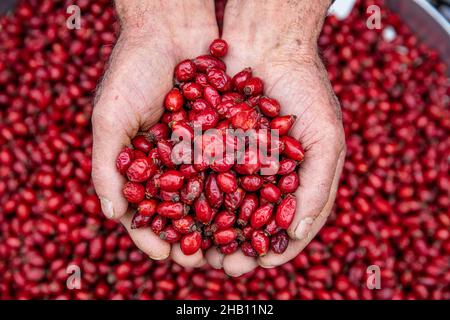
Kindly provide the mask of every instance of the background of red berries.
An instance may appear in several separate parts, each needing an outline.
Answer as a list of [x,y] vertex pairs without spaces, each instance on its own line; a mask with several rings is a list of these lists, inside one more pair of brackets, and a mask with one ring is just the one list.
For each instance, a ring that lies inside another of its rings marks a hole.
[[[381,1],[360,1],[345,22],[328,17],[320,42],[334,89],[342,104],[348,149],[345,167],[334,211],[325,227],[306,249],[291,262],[275,269],[259,269],[238,278],[229,278],[223,272],[207,268],[188,270],[170,262],[152,262],[137,250],[122,227],[104,218],[90,181],[92,139],[90,121],[93,94],[117,35],[116,19],[109,0],[87,1],[21,0],[14,13],[0,18],[0,298],[45,299],[235,299],[248,298],[267,299],[389,299],[393,298],[450,299],[450,138],[449,82],[437,53],[421,44],[396,16],[386,11]],[[383,26],[393,25],[398,34],[393,42],[384,41],[380,30],[368,30],[365,24],[367,6],[375,2],[383,7]],[[72,4],[80,5],[83,27],[78,30],[66,29],[66,7]],[[81,290],[68,290],[66,269],[71,263],[81,267]],[[366,268],[377,264],[381,269],[381,290],[368,290]],[[217,1],[217,16],[222,18],[224,1]]]

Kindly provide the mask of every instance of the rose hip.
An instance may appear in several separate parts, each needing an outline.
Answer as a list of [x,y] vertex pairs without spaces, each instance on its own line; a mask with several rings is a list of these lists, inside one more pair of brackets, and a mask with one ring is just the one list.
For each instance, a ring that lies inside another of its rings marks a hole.
[[281,192],[279,188],[273,184],[269,184],[271,183],[265,185],[261,188],[260,193],[261,198],[269,202],[274,203],[278,202],[279,201],[281,196]]
[[288,194],[285,198],[284,197],[278,206],[275,215],[276,222],[278,226],[284,229],[288,229],[295,215],[296,209],[296,205],[297,203],[296,198],[294,195]]
[[205,184],[205,192],[208,202],[213,208],[217,208],[221,206],[223,202],[223,194],[218,185],[216,175],[212,173],[207,177]]
[[151,220],[151,216],[145,216],[140,213],[141,212],[137,212],[133,215],[131,223],[131,229],[146,227],[150,224]]
[[279,137],[280,136],[284,136],[288,134],[294,123],[296,119],[296,116],[291,115],[287,115],[285,116],[279,116],[273,119],[270,123],[270,129],[273,130],[278,130]]
[[214,221],[214,225],[218,231],[219,230],[227,229],[233,226],[236,221],[236,216],[234,213],[227,211],[221,211],[215,216]]
[[159,178],[160,174],[156,174],[152,179],[147,181],[146,183],[145,190],[145,197],[148,198],[154,198],[158,196],[159,192]]
[[169,135],[169,129],[167,125],[167,124],[162,123],[158,123],[150,127],[150,128],[147,133],[151,141],[156,142],[162,140],[167,139]]
[[192,113],[189,118],[194,128],[197,127],[201,128],[204,131],[211,129],[215,127],[219,121],[219,116],[217,112],[213,109],[212,108],[208,108],[204,110],[199,112]]
[[244,226],[246,225],[254,211],[258,208],[259,200],[258,202],[258,198],[254,193],[250,193],[245,196],[239,209],[239,216],[237,222],[239,225]]
[[241,244],[241,249],[244,254],[245,255],[251,257],[256,257],[259,255],[253,247],[251,243],[246,241]]
[[252,77],[246,81],[244,87],[243,86],[243,91],[246,95],[251,96],[257,96],[263,93],[264,87],[263,81],[260,78],[256,77]]
[[281,154],[293,160],[300,162],[303,160],[304,156],[304,151],[299,141],[289,136],[282,136],[280,139],[284,146],[284,148]]
[[164,217],[171,219],[179,219],[186,215],[189,209],[189,207],[179,202],[164,201],[159,203],[156,210],[158,214]]
[[162,163],[169,168],[173,168],[176,166],[175,165],[172,159],[172,151],[173,147],[172,143],[167,140],[161,140],[157,142],[157,148],[159,157]]
[[269,236],[271,236],[278,232],[282,230],[282,228],[277,225],[275,217],[272,216],[265,226],[264,228],[264,232]]
[[208,85],[204,87],[204,91],[203,94],[204,98],[209,104],[215,108],[221,102],[221,98],[219,93],[215,88],[210,85]]
[[164,217],[159,215],[155,215],[153,219],[150,226],[152,230],[155,234],[159,235],[161,231],[165,228],[167,222],[167,218]]
[[142,201],[144,199],[145,195],[145,191],[144,187],[140,184],[135,182],[129,181],[124,184],[123,189],[123,194],[127,201],[131,203],[138,203]]
[[191,80],[195,77],[196,71],[196,67],[194,63],[190,60],[182,60],[175,68],[174,74],[176,79],[180,82],[185,82]]
[[200,99],[195,100],[190,106],[191,106],[191,110],[198,112],[203,111],[209,108],[211,108],[211,105],[205,100],[200,98]]
[[166,109],[172,112],[174,112],[180,110],[183,106],[184,101],[183,96],[178,89],[175,88],[170,91],[167,94],[164,101],[164,105]]
[[239,208],[245,196],[245,191],[241,188],[237,188],[234,192],[225,194],[224,204],[225,208],[230,211],[234,211],[238,208]]
[[233,241],[225,245],[220,246],[219,249],[222,254],[227,255],[231,254],[237,251],[239,245],[237,241]]
[[228,51],[228,46],[227,42],[221,39],[216,39],[214,40],[213,40],[209,47],[211,55],[216,56],[214,57],[220,58],[226,56],[226,55]]
[[216,231],[213,235],[213,240],[216,245],[224,245],[228,244],[236,239],[238,235],[236,229],[230,228],[222,230],[220,230]]
[[272,236],[270,240],[270,247],[272,251],[279,254],[284,253],[288,246],[289,242],[289,238],[286,232],[287,231],[282,230]]
[[134,147],[139,150],[145,153],[146,154],[150,152],[150,151],[153,147],[152,143],[143,135],[139,135],[134,138],[133,138],[131,142]]
[[279,102],[276,100],[268,97],[262,96],[258,101],[258,106],[260,110],[264,115],[268,117],[273,118],[278,116],[281,108]]
[[284,159],[280,161],[279,169],[277,173],[279,175],[286,175],[292,173],[297,167],[297,162],[291,159]]
[[181,237],[181,235],[178,231],[177,232],[173,226],[166,226],[163,231],[161,231],[159,235],[161,239],[166,241],[169,243],[175,243],[179,241]]
[[197,177],[190,177],[186,182],[186,183],[182,188],[180,193],[181,201],[186,204],[191,205],[200,195],[203,189],[203,180]]
[[247,175],[240,177],[239,183],[242,188],[247,191],[252,192],[259,190],[262,186],[264,182],[263,178],[261,176],[257,175]]
[[144,216],[149,217],[153,216],[156,212],[157,205],[157,201],[153,199],[148,200],[146,199],[142,200],[137,206],[137,211],[138,211],[140,215]]
[[181,87],[182,93],[185,98],[190,101],[194,101],[202,97],[203,93],[203,87],[200,85],[194,82],[187,82],[189,83],[184,83]]
[[135,159],[128,168],[126,173],[129,180],[133,182],[143,182],[147,180],[156,173],[156,166],[146,158],[138,158],[140,159]]
[[204,56],[199,56],[193,60],[194,64],[195,64],[198,71],[203,73],[207,72],[208,69],[215,67],[220,69],[224,71],[226,71],[226,66],[224,62],[223,62],[219,59],[213,56],[209,55],[202,55]]
[[172,224],[176,231],[177,231],[182,234],[187,234],[191,232],[196,230],[195,220],[194,220],[192,216],[185,216],[179,219],[172,220]]
[[267,254],[269,249],[269,239],[267,235],[262,231],[261,230],[257,230],[253,232],[251,239],[251,244],[254,249],[258,255],[259,256],[263,256]]
[[213,67],[207,70],[207,77],[208,81],[214,88],[220,92],[222,92],[229,91],[231,87],[232,83],[231,84],[231,79],[222,69]]
[[184,177],[179,171],[173,170],[169,170],[165,172],[159,177],[159,185],[161,189],[161,190],[168,191],[175,191],[179,190],[182,186],[184,181]]
[[299,186],[299,179],[298,175],[294,172],[285,175],[281,177],[278,183],[279,189],[280,190],[282,194],[293,193],[296,191]]
[[257,229],[258,229],[265,225],[270,219],[272,215],[274,208],[275,207],[271,204],[266,204],[255,210],[251,216],[250,221],[252,228]]
[[177,202],[180,201],[180,193],[177,191],[171,191],[159,190],[159,199],[161,199],[163,201]]
[[230,193],[235,192],[238,187],[238,185],[236,177],[232,172],[222,172],[224,173],[219,173],[217,176],[217,184],[220,189],[225,193]]
[[194,209],[197,220],[203,223],[204,224],[209,224],[213,218],[214,216],[214,212],[210,205],[206,199],[205,195],[202,193],[199,198],[196,199],[194,203]]
[[124,175],[134,159],[134,154],[132,149],[125,146],[119,154],[116,161],[116,166],[119,172],[123,175]]
[[237,91],[242,93],[247,80],[249,80],[252,76],[252,72],[251,68],[246,68],[238,73],[232,78],[232,82],[233,86]]
[[200,232],[195,231],[193,232],[185,235],[181,238],[180,245],[181,251],[186,255],[191,255],[195,253],[200,249],[202,241],[201,234]]
[[249,110],[244,110],[236,113],[231,119],[231,123],[233,128],[237,129],[241,129],[245,131],[256,128],[256,126],[258,123],[259,117],[260,117],[257,111],[253,109],[247,109]]

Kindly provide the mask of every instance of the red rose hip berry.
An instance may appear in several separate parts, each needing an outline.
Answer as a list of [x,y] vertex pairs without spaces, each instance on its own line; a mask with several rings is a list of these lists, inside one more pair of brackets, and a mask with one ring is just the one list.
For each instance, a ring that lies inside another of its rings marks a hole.
[[174,170],[168,170],[161,175],[159,179],[159,182],[161,190],[168,191],[176,191],[180,190],[183,185],[184,180],[184,176],[178,171]]
[[180,110],[183,106],[184,101],[183,96],[179,90],[175,88],[174,88],[168,92],[165,98],[164,103],[165,108],[170,111],[173,112]]
[[296,191],[299,186],[299,178],[296,172],[292,172],[288,174],[281,177],[278,184],[280,190],[282,194],[293,193]]
[[142,201],[144,199],[145,195],[145,188],[140,184],[135,182],[129,181],[124,184],[123,190],[123,194],[127,201],[131,203],[138,203]]
[[196,72],[196,67],[194,63],[191,60],[187,59],[188,60],[181,61],[175,68],[174,74],[176,79],[180,82],[185,82],[194,79]]
[[275,207],[271,204],[269,203],[262,206],[253,212],[252,216],[251,214],[250,223],[253,229],[258,229],[265,225],[270,219],[272,215],[274,208]]
[[201,234],[200,232],[195,231],[193,232],[183,236],[181,239],[180,244],[181,251],[186,255],[191,255],[197,252],[200,248],[202,243],[202,239]]
[[219,58],[226,56],[226,55],[228,51],[228,45],[226,41],[222,39],[215,39],[210,45],[210,47],[209,47],[211,55],[212,55]]
[[273,118],[278,116],[281,108],[279,103],[277,100],[267,97],[263,96],[265,97],[261,97],[258,101],[258,105],[260,110],[264,115],[268,117]]
[[260,230],[255,230],[257,231],[254,231],[251,237],[251,244],[254,249],[258,255],[259,256],[264,256],[268,253],[269,249],[269,238],[264,232]]
[[219,187],[222,191],[226,193],[230,193],[235,192],[238,187],[238,185],[236,177],[232,172],[222,172],[224,173],[219,173],[217,176],[217,183]]
[[294,195],[288,194],[280,203],[277,208],[275,215],[276,222],[278,226],[284,229],[288,229],[290,225],[294,218],[296,210],[296,205],[297,203],[296,198]]

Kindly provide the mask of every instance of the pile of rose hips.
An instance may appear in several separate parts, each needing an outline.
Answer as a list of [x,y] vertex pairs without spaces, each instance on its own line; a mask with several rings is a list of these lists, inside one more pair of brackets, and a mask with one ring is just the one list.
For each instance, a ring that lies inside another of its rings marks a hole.
[[[0,17],[0,299],[443,299],[450,300],[450,214],[450,175],[450,116],[446,67],[437,53],[421,43],[401,20],[377,0],[358,1],[349,17],[341,22],[331,15],[327,18],[319,42],[334,89],[341,103],[347,142],[347,157],[334,209],[325,226],[308,246],[290,262],[272,270],[261,268],[237,278],[228,277],[224,272],[205,266],[199,269],[186,269],[170,261],[152,262],[136,248],[126,231],[115,222],[104,218],[90,180],[92,94],[116,40],[114,12],[110,0],[21,0],[13,13]],[[367,9],[373,3],[381,7],[383,30],[368,30],[366,25]],[[81,8],[82,28],[74,31],[66,28],[66,7],[76,4]],[[379,266],[381,275],[381,289],[370,290],[367,285],[369,266]],[[81,274],[81,289],[68,289],[66,282],[73,269],[78,266]],[[395,29],[397,36],[391,41],[384,40],[382,31],[389,27]],[[223,17],[224,0],[217,1],[217,17]]]
[[[286,230],[292,222],[296,208],[296,198],[292,193],[299,187],[298,164],[304,157],[304,152],[299,141],[287,134],[295,122],[295,115],[280,115],[280,104],[274,99],[263,95],[263,81],[252,74],[252,70],[248,67],[232,77],[226,74],[226,64],[220,59],[227,54],[228,45],[223,39],[215,39],[210,46],[210,55],[199,56],[194,59],[181,61],[174,69],[174,88],[167,93],[164,100],[165,111],[160,122],[133,138],[129,147],[125,147],[119,154],[116,161],[119,172],[127,177],[123,190],[124,197],[136,208],[131,224],[132,228],[150,227],[156,234],[169,243],[179,242],[183,254],[190,255],[201,249],[206,250],[215,244],[223,254],[231,254],[240,248],[245,255],[253,257],[266,255],[270,248],[274,253],[283,253],[287,248],[289,240]],[[241,130],[241,148],[238,147],[239,136],[229,129]],[[244,135],[256,137],[253,143],[248,142]],[[265,167],[271,171],[269,175],[260,174]],[[242,159],[235,155],[240,151]],[[194,155],[196,146],[198,155]]]

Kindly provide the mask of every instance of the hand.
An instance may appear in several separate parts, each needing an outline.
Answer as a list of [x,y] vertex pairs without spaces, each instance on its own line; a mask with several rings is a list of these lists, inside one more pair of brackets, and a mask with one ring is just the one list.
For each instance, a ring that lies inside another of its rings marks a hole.
[[206,52],[210,41],[218,37],[217,24],[215,18],[213,1],[207,0],[190,1],[189,5],[183,0],[158,1],[128,0],[117,0],[116,4],[122,27],[121,34],[111,56],[110,64],[98,91],[92,120],[94,140],[93,153],[93,182],[102,205],[102,210],[107,217],[120,220],[138,247],[153,259],[160,260],[170,256],[178,263],[187,267],[195,267],[204,264],[204,258],[200,251],[190,256],[183,255],[178,244],[172,247],[156,235],[148,228],[131,230],[130,225],[132,213],[127,210],[128,204],[122,194],[122,188],[125,179],[118,172],[115,165],[115,159],[122,148],[129,143],[139,130],[145,130],[158,121],[163,112],[163,98],[172,86],[173,70],[176,64],[187,57],[194,57]]
[[229,43],[230,49],[226,60],[229,74],[233,75],[246,67],[252,67],[254,75],[261,77],[265,84],[265,94],[280,101],[282,114],[293,114],[299,116],[290,134],[301,142],[305,150],[305,158],[299,168],[300,186],[296,193],[297,201],[297,211],[288,233],[292,239],[286,251],[282,255],[269,252],[266,256],[256,259],[245,256],[241,251],[225,257],[212,248],[206,255],[209,263],[216,268],[223,268],[228,275],[237,276],[248,272],[259,265],[263,267],[274,267],[293,259],[311,240],[325,223],[333,205],[345,156],[345,142],[339,103],[333,92],[324,67],[318,55],[316,45],[325,13],[330,1],[300,1],[293,3],[268,0],[263,3],[252,0],[241,2],[237,0],[230,0],[226,6],[223,38]]

